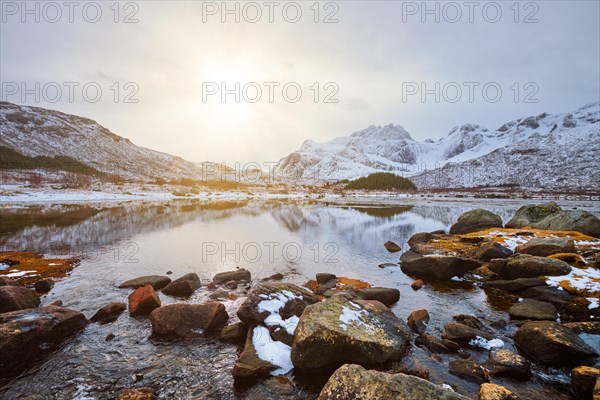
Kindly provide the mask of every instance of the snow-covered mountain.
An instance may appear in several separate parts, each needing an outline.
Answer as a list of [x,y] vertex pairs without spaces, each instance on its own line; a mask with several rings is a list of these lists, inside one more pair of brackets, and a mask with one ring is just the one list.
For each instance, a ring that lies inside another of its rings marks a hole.
[[29,157],[42,156],[66,156],[92,167],[101,172],[118,175],[128,180],[151,181],[160,179],[169,181],[187,178],[199,179],[202,170],[195,164],[179,157],[137,146],[127,139],[117,135],[90,119],[41,108],[18,105],[6,102],[0,102],[0,146],[5,146]]
[[372,126],[345,137],[340,137],[325,143],[319,143],[308,140],[295,152],[281,159],[277,164],[276,174],[286,177],[301,177],[306,180],[331,180],[352,179],[375,172],[386,171],[409,177],[421,188],[449,188],[512,185],[518,185],[524,188],[533,188],[553,190],[574,189],[600,190],[600,103],[591,103],[573,112],[555,115],[542,114],[508,122],[494,131],[475,124],[468,124],[453,128],[447,136],[437,141],[428,140],[421,142],[415,141],[403,127],[398,125]]

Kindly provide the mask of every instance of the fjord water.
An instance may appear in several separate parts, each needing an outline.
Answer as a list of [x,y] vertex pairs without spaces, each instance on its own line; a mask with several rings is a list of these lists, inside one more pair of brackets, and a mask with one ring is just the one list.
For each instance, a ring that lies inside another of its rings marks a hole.
[[[426,287],[416,292],[409,287],[413,279],[402,273],[397,265],[400,253],[387,253],[382,244],[390,239],[407,249],[406,241],[414,233],[448,228],[464,211],[479,207],[498,213],[506,222],[523,202],[504,200],[453,200],[433,201],[407,199],[396,203],[358,202],[346,204],[288,200],[210,201],[182,200],[166,202],[142,202],[83,204],[4,205],[0,210],[0,249],[6,251],[36,251],[47,255],[80,257],[82,262],[41,301],[44,305],[60,299],[65,306],[81,311],[89,318],[102,306],[112,301],[126,301],[130,290],[116,288],[122,281],[139,276],[172,272],[173,279],[190,272],[198,273],[204,284],[187,302],[200,303],[208,300],[210,292],[205,285],[216,273],[242,267],[251,271],[254,284],[275,273],[282,273],[287,281],[302,285],[320,271],[360,279],[376,286],[399,288],[402,299],[391,308],[400,318],[406,318],[413,310],[426,308],[431,316],[428,331],[437,335],[455,314],[472,314],[489,321],[507,319],[503,299],[488,299],[484,291],[472,283],[458,282]],[[237,347],[206,338],[175,342],[161,342],[150,338],[150,320],[130,318],[125,312],[115,323],[106,325],[91,324],[82,333],[67,341],[59,350],[17,377],[4,378],[0,398],[113,398],[117,390],[135,386],[158,386],[160,398],[209,398],[220,399],[253,397],[252,389],[235,388],[231,372],[237,356]],[[414,346],[406,357],[429,368],[431,382],[449,384],[462,393],[474,397],[479,386],[449,374],[447,364],[433,360],[427,352]],[[532,381],[525,383],[508,382],[517,394],[541,393],[546,398],[569,398],[559,387],[568,379],[561,370],[539,370]],[[311,398],[318,392],[320,382],[298,376],[297,383]],[[599,204],[591,202],[558,202],[565,208],[576,207],[599,214]],[[232,321],[244,297],[241,287],[237,293],[241,298],[224,302]],[[509,335],[516,329],[510,325],[497,333],[507,348],[514,348]],[[472,353],[479,361],[487,358],[487,351],[483,349]],[[160,294],[163,304],[182,301]],[[109,333],[116,335],[113,341],[104,341]]]

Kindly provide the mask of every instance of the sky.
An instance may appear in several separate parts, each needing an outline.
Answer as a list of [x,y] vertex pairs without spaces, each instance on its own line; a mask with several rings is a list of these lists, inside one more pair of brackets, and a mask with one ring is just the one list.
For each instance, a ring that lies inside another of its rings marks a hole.
[[140,1],[54,2],[26,2],[1,0],[0,71],[3,101],[43,107],[88,117],[138,145],[177,155],[192,161],[272,163],[297,149],[307,138],[321,142],[375,125],[400,124],[417,140],[440,139],[455,126],[473,122],[494,129],[511,120],[544,112],[557,113],[572,111],[588,103],[600,101],[600,1],[413,2],[409,1],[265,2]]

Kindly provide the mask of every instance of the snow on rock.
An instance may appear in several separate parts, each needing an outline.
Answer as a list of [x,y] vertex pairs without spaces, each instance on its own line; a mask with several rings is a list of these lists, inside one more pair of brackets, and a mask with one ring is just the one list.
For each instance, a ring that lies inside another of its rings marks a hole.
[[291,359],[291,347],[281,342],[273,340],[267,327],[258,326],[253,329],[253,344],[257,354],[260,359],[267,361],[279,368],[271,372],[273,376],[285,374],[293,369],[293,365]]
[[284,290],[267,295],[261,293],[260,297],[264,299],[257,304],[257,310],[260,312],[268,312],[269,316],[264,321],[265,325],[270,326],[278,326],[286,330],[291,335],[293,335],[298,323],[299,319],[297,316],[292,316],[286,319],[282,319],[279,312],[286,304],[288,301],[296,299],[302,299],[302,296],[297,295],[287,290]]
[[500,339],[495,338],[497,339],[486,340],[486,339],[479,336],[475,337],[477,338],[469,340],[469,345],[489,350],[493,348],[500,348],[504,346],[504,342]]
[[349,304],[356,309],[354,309],[344,306],[340,315],[339,319],[341,323],[340,326],[345,332],[349,325],[360,326],[364,327],[367,332],[371,333],[375,332],[373,325],[365,323],[361,318],[361,315],[368,315],[368,312],[360,307],[360,306],[350,301]]

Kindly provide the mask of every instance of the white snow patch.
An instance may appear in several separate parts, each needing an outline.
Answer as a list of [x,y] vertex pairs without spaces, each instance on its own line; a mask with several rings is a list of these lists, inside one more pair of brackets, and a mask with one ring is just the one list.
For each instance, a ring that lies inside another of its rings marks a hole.
[[587,299],[590,303],[588,307],[588,309],[592,309],[599,308],[600,306],[600,300],[596,298],[587,298]]
[[17,271],[6,274],[4,276],[11,278],[16,277],[21,277],[23,276],[37,273],[37,271],[33,270],[29,271]]
[[454,392],[453,388],[449,385],[445,383],[444,383],[440,385],[443,389],[449,390],[453,392]]
[[500,348],[504,346],[504,342],[500,339],[496,339],[486,340],[486,339],[479,336],[476,337],[476,338],[469,341],[469,345],[478,347],[483,348],[489,350],[493,348]]
[[268,312],[269,314],[264,322],[268,326],[279,326],[286,330],[291,335],[293,335],[298,323],[299,319],[297,316],[292,316],[284,320],[280,315],[279,312],[285,306],[288,301],[296,299],[303,299],[303,297],[286,290],[285,290],[267,295],[262,294],[258,297],[265,299],[257,304],[257,310],[260,312]]
[[375,331],[373,326],[364,322],[361,318],[361,315],[368,315],[368,312],[360,307],[360,306],[352,302],[349,303],[357,309],[354,310],[345,306],[342,308],[342,312],[339,318],[340,322],[341,322],[340,326],[345,332],[349,325],[363,326],[367,332],[372,333]]
[[271,375],[278,375],[285,374],[293,369],[293,365],[291,359],[291,347],[281,342],[272,340],[268,328],[260,326],[256,326],[253,331],[253,343],[258,357],[265,361],[267,361],[279,368],[271,372]]
[[561,276],[554,276],[548,277],[546,281],[549,286],[559,287],[560,282],[568,281],[571,287],[580,290],[585,290],[591,293],[596,293],[600,292],[600,284],[598,281],[600,278],[600,271],[593,268],[580,268],[573,266],[569,274]]

